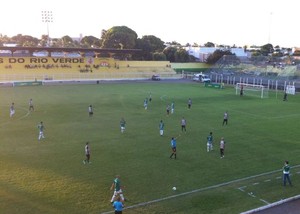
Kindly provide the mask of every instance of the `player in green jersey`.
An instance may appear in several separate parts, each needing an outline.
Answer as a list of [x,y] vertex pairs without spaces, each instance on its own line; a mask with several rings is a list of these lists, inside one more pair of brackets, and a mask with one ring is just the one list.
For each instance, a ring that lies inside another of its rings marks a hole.
[[42,138],[46,138],[44,136],[44,130],[45,128],[43,123],[41,120],[40,124],[38,124],[39,135],[38,138],[39,142]]
[[214,150],[213,149],[213,139],[212,132],[210,132],[209,136],[207,138],[207,152]]
[[286,181],[288,181],[289,185],[292,186],[292,185],[289,174],[290,170],[289,162],[287,161],[285,161],[285,163],[283,167],[283,185],[286,186]]
[[115,190],[114,191],[113,195],[111,199],[111,203],[113,203],[118,195],[120,197],[122,202],[126,200],[125,199],[123,195],[121,183],[119,174],[118,176],[117,174],[115,178],[113,181],[111,188],[111,190]]
[[159,124],[160,136],[163,136],[164,132],[164,124],[162,120],[161,120]]

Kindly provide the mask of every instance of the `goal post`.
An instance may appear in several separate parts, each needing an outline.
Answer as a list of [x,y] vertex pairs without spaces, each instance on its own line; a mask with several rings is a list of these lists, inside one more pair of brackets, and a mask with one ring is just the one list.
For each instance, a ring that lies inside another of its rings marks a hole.
[[269,88],[265,86],[261,85],[250,84],[242,83],[237,83],[235,87],[236,91],[236,95],[240,94],[241,95],[245,95],[254,96],[262,98],[268,98],[269,90]]

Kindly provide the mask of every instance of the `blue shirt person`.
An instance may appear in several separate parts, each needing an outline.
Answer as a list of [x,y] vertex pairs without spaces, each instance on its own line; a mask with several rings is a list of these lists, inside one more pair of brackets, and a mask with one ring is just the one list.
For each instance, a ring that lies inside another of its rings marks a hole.
[[113,202],[113,206],[115,210],[115,214],[122,214],[122,211],[124,206],[122,202],[120,201],[120,197],[118,197],[116,201]]
[[170,156],[171,160],[174,154],[175,160],[176,158],[176,138],[172,137],[171,142],[171,146],[172,154]]

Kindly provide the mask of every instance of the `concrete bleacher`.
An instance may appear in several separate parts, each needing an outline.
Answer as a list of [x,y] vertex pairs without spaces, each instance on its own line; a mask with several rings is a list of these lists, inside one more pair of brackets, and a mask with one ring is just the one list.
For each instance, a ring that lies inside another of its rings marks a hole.
[[134,77],[141,78],[150,77],[154,74],[167,75],[173,75],[177,73],[172,69],[169,61],[126,61],[116,60],[112,58],[64,58],[42,57],[2,57],[0,60],[0,82],[11,81],[30,81],[35,80],[68,79],[87,79],[85,78],[94,79],[117,78],[127,78],[125,77],[134,78]]

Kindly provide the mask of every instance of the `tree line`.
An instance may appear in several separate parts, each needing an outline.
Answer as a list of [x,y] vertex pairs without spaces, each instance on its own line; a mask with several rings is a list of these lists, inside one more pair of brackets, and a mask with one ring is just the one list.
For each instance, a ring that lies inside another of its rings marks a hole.
[[[72,39],[71,37],[67,35],[60,38],[48,38],[48,35],[42,35],[40,39],[27,35],[19,34],[10,38],[1,34],[0,35],[0,46],[9,43],[13,43],[18,46],[27,47],[42,47],[91,48],[103,48],[126,49],[138,49],[143,50],[137,54],[116,56],[118,57],[133,60],[146,60],[178,62],[195,62],[197,59],[193,56],[189,55],[184,47],[190,46],[199,47],[195,42],[193,45],[187,44],[183,46],[175,41],[166,43],[159,38],[153,35],[148,35],[138,38],[137,33],[126,26],[115,26],[107,30],[102,30],[101,39],[93,36],[84,36],[80,41]],[[252,56],[266,56],[274,53],[277,56],[281,56],[285,54],[277,47],[274,48],[271,44],[267,44],[252,51]],[[213,64],[217,61],[224,55],[233,55],[230,50],[231,47],[225,46],[219,46],[220,49],[217,50],[207,58],[206,63]],[[215,43],[208,42],[203,45],[206,47],[215,47]],[[244,48],[246,52],[248,47],[244,46]]]

